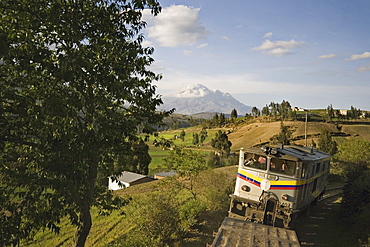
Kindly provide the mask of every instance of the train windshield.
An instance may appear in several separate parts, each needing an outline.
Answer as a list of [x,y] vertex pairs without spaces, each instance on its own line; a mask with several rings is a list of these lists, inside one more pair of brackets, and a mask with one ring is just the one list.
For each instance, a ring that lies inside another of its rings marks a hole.
[[282,159],[275,158],[273,157],[270,162],[270,171],[273,173],[285,174],[286,175],[293,176],[296,174],[294,174],[296,170],[296,162]]
[[267,158],[264,156],[259,155],[251,153],[244,153],[244,166],[247,167],[264,170],[267,170]]

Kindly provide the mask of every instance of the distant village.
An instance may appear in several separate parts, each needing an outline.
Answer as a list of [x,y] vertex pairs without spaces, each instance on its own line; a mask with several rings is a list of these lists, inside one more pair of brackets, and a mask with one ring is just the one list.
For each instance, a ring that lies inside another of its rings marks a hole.
[[[335,117],[344,117],[348,116],[350,112],[357,111],[358,111],[359,118],[367,118],[370,116],[370,112],[369,111],[365,111],[357,109],[352,107],[352,109],[351,110],[341,109],[337,110],[333,110]],[[303,108],[297,107],[291,107],[292,111],[299,112],[308,112],[309,110]]]

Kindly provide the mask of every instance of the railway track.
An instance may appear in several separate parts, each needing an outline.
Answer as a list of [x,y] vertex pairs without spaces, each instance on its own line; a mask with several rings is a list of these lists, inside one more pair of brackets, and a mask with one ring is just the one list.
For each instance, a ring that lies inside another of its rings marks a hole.
[[339,217],[338,213],[340,209],[340,202],[336,200],[343,195],[344,184],[340,186],[330,187],[326,189],[325,194],[319,199],[319,203],[317,205],[309,207],[307,211],[298,217],[295,228],[295,230],[299,239],[301,247],[322,246],[348,246],[344,244],[341,245],[338,235],[347,234],[342,232],[338,232],[337,223],[335,219]]
[[343,191],[344,185],[340,185],[342,186],[338,186],[327,189],[326,190],[324,194],[319,200],[319,201],[323,201],[339,195],[343,194]]

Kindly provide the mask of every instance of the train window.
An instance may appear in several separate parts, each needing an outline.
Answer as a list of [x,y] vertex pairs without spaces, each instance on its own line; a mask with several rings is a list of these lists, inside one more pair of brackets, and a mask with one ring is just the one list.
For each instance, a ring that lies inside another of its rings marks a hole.
[[320,172],[321,163],[317,163],[316,168],[315,174],[316,173]]
[[244,156],[245,160],[244,161],[244,166],[247,167],[264,170],[268,169],[267,168],[267,166],[266,161],[267,161],[266,157],[255,154],[249,153],[245,153]]
[[293,176],[295,175],[296,167],[296,163],[292,161],[285,160],[274,158],[272,158],[270,162],[270,171],[275,173],[284,174],[291,176]]
[[308,166],[307,163],[303,163],[302,165],[302,169],[301,178],[305,178],[305,175],[306,177],[308,167],[306,166]]

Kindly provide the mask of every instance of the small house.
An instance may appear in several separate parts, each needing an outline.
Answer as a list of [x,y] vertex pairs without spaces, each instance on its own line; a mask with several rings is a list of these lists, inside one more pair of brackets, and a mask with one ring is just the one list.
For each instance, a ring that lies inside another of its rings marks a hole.
[[117,177],[117,180],[119,181],[113,181],[113,179],[109,177],[108,185],[108,189],[111,190],[116,190],[125,188],[138,184],[149,182],[154,180],[154,179],[147,176],[131,172],[125,171],[120,175],[122,176]]
[[166,172],[161,172],[154,174],[154,179],[162,179],[167,177],[174,176],[177,174],[176,171],[168,171]]

